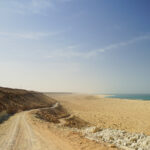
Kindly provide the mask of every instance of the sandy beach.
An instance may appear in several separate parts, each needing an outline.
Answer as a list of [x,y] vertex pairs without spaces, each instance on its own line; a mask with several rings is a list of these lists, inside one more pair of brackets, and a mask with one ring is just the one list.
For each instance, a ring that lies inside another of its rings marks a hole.
[[148,101],[132,100],[126,100],[111,98],[105,98],[105,95],[95,95],[75,94],[50,94],[50,96],[54,98],[60,102],[70,113],[75,115],[86,121],[91,123],[91,124],[100,128],[107,128],[124,130],[130,133],[143,133],[147,135],[150,135],[150,102]]

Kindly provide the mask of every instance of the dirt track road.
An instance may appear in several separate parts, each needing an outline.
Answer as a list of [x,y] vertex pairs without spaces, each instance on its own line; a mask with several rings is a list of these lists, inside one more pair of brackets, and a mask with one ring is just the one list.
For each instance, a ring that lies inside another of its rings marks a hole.
[[[88,140],[74,132],[58,130],[57,128],[49,127],[49,125],[45,122],[41,120],[35,119],[34,112],[32,113],[33,110],[29,111],[26,111],[18,113],[11,117],[6,121],[4,123],[0,124],[0,150],[77,150],[75,149],[82,150],[110,150],[114,149],[105,145]],[[57,103],[50,108],[52,109],[56,108],[58,105]]]
[[22,112],[15,115],[3,124],[1,125],[0,130],[0,150],[63,150],[58,146],[60,145],[54,145],[52,141],[48,140],[42,136],[40,134],[37,130],[33,129],[31,124],[29,123],[27,118],[28,116],[28,111],[24,112]]

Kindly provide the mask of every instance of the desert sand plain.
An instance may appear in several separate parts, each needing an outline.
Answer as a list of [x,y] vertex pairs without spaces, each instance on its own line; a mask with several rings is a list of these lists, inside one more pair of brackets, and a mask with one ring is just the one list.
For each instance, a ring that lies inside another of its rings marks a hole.
[[105,95],[96,95],[76,94],[59,94],[53,95],[55,94],[51,95],[51,96],[61,103],[69,112],[75,115],[92,124],[102,128],[111,128],[116,129],[125,130],[129,132],[144,133],[148,135],[150,135],[150,101],[132,100],[125,100],[113,98],[105,98]]
[[77,94],[51,94],[51,97],[55,98],[64,108],[69,111],[69,113],[82,119],[90,124],[91,128],[85,130],[85,137],[92,140],[100,142],[102,141],[108,143],[113,144],[119,148],[129,150],[150,150],[150,101],[135,100],[123,99],[110,98],[106,98],[106,95],[99,95]]

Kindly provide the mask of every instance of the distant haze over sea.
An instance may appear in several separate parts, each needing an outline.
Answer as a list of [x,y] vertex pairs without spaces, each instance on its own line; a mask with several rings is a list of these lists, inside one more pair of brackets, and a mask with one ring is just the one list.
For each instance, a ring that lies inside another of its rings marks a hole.
[[114,98],[127,99],[133,99],[137,100],[135,99],[142,100],[150,100],[150,94],[113,94],[109,96],[106,96],[110,98]]

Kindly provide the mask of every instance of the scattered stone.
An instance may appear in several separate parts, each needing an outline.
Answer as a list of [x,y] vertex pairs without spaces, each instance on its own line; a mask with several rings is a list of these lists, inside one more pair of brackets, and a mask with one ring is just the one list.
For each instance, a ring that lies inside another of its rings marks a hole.
[[[133,133],[128,133],[125,131],[113,129],[105,129],[97,130],[98,129],[95,127],[88,127],[90,128],[83,129],[82,132],[85,137],[91,140],[95,140],[95,141],[99,142],[103,141],[104,142],[110,143],[110,145],[121,148],[127,150],[150,150],[150,136],[147,136],[142,133],[141,134]],[[96,133],[95,130],[96,130],[98,131]]]

